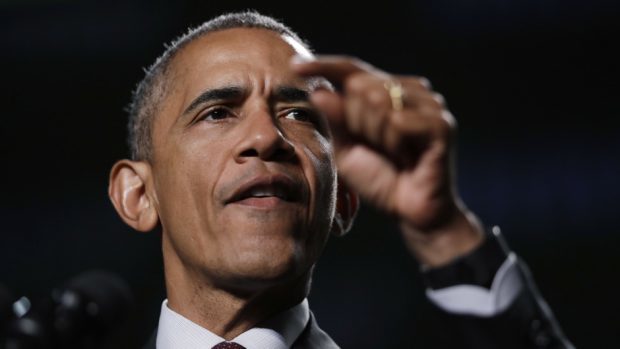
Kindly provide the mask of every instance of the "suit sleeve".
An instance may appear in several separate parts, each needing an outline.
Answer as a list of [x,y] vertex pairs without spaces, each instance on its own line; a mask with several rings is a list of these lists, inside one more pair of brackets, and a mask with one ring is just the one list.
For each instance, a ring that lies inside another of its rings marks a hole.
[[443,267],[432,269],[423,269],[422,274],[427,287],[427,296],[433,305],[435,321],[445,334],[437,338],[437,347],[489,349],[494,348],[513,349],[574,349],[573,345],[567,340],[549,307],[540,294],[525,263],[509,250],[498,228],[494,227],[487,235],[482,245],[467,256],[462,257]]

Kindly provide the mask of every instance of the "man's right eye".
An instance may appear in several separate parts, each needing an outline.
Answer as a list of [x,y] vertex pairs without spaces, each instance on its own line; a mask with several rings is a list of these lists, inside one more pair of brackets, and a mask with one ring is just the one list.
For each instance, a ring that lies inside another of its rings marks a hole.
[[232,113],[229,109],[221,107],[217,107],[209,110],[204,113],[201,117],[202,120],[209,121],[213,121],[225,119],[231,116],[233,114]]

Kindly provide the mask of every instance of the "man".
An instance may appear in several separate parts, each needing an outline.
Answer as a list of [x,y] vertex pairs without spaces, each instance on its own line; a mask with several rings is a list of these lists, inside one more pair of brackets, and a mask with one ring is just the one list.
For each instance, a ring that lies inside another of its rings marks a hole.
[[460,200],[454,181],[453,144],[456,122],[424,78],[391,75],[358,60],[344,57],[315,57],[304,42],[280,22],[253,12],[222,15],[191,31],[173,43],[148,71],[135,93],[130,115],[130,143],[133,159],[118,161],[111,170],[109,195],[122,220],[137,230],[146,232],[161,226],[167,295],[154,341],[157,348],[338,348],[318,326],[308,308],[307,298],[313,268],[330,233],[339,236],[349,231],[357,210],[359,196],[399,221],[406,246],[424,267],[431,299],[446,317],[446,327],[460,347],[483,348],[571,348],[511,253],[502,244],[497,234],[485,233],[482,225]]

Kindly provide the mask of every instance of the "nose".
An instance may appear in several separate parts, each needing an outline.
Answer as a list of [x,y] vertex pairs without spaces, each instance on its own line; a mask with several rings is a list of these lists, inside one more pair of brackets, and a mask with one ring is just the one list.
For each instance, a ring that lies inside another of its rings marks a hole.
[[240,141],[237,145],[235,153],[236,160],[239,164],[253,158],[258,158],[264,161],[290,161],[295,155],[295,149],[293,145],[284,135],[271,115],[268,110],[257,110],[245,118],[240,137]]

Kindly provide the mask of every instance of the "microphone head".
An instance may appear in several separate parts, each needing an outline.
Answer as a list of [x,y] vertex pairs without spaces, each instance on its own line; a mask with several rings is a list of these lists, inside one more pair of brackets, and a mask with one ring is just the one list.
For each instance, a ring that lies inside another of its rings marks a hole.
[[52,300],[57,304],[54,316],[54,326],[61,337],[73,337],[88,333],[101,334],[120,324],[128,314],[133,305],[133,297],[129,287],[123,279],[112,273],[105,271],[90,271],[77,276],[66,283],[64,287],[56,289],[52,292]]

